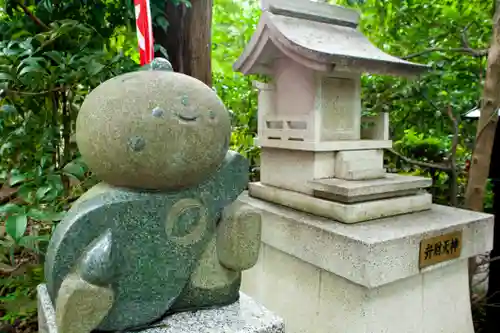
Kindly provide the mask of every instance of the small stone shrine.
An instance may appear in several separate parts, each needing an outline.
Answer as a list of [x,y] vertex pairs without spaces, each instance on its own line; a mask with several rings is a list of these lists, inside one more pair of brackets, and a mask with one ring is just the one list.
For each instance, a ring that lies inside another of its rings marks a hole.
[[271,80],[267,83],[258,82],[258,137],[256,142],[261,148],[260,182],[249,184],[249,191],[238,198],[239,202],[260,213],[262,217],[262,246],[257,265],[243,274],[242,290],[285,319],[288,333],[323,333],[338,332],[361,333],[473,333],[470,307],[467,264],[468,258],[491,250],[493,223],[491,215],[435,205],[425,189],[431,185],[430,179],[385,173],[382,151],[392,146],[389,136],[388,113],[364,117],[361,110],[361,73],[414,76],[426,70],[425,66],[401,60],[378,49],[358,30],[360,13],[343,7],[305,0],[263,0],[261,18],[254,34],[234,68],[244,74],[264,74]]
[[361,117],[361,73],[367,73],[410,76],[423,72],[427,67],[389,56],[375,47],[356,29],[359,19],[358,13],[341,7],[320,3],[306,5],[300,1],[272,1],[268,2],[258,28],[243,54],[234,66],[236,70],[246,74],[263,74],[272,77],[272,83],[255,83],[259,91],[258,144],[261,148],[261,182],[250,186],[251,195],[296,209],[304,210],[343,222],[350,223],[430,209],[432,197],[420,190],[431,185],[430,179],[386,174],[383,165],[383,149],[393,147],[389,137],[389,122],[387,112],[373,117]]
[[234,201],[248,184],[248,163],[240,154],[228,150],[231,131],[229,114],[213,90],[194,78],[173,71],[166,60],[156,59],[149,68],[113,78],[103,83],[87,96],[78,115],[76,133],[77,143],[83,158],[90,168],[103,182],[92,188],[78,200],[55,230],[48,249],[45,268],[46,284],[39,287],[40,333],[88,333],[92,331],[196,332],[271,333],[283,333],[282,321],[240,293],[241,272],[256,264],[260,246],[261,224],[260,214]]

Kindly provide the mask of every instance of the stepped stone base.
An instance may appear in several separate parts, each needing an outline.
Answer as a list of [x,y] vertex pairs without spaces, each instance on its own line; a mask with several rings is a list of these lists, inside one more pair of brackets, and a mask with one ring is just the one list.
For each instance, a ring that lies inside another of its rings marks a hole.
[[313,189],[314,196],[329,200],[350,203],[377,200],[395,197],[407,196],[416,194],[422,189],[432,186],[432,179],[421,177],[407,176],[395,174],[386,174],[383,178],[367,180],[346,180],[335,178],[328,178],[312,180],[308,182],[309,187]]
[[427,193],[420,193],[412,195],[394,198],[363,202],[355,203],[345,203],[325,200],[301,193],[282,189],[258,183],[251,183],[249,186],[249,192],[250,196],[274,203],[300,211],[335,220],[336,221],[346,223],[357,223],[387,217],[422,211],[430,209],[432,205],[432,196]]

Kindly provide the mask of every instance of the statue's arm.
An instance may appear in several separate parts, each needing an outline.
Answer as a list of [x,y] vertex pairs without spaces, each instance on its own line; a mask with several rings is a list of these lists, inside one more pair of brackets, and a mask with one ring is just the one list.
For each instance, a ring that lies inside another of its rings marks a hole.
[[216,207],[216,211],[221,212],[220,220],[217,226],[217,254],[220,264],[229,269],[235,271],[242,271],[251,267],[256,264],[260,248],[261,222],[260,214],[252,210],[248,207],[243,207],[237,200],[238,196],[245,190],[248,184],[248,177],[249,165],[247,160],[239,153],[232,151],[228,151],[223,163],[209,183],[213,188],[215,195],[211,196]]
[[253,209],[238,202],[235,202],[224,209],[217,231],[217,254],[220,264],[229,269],[235,271],[242,271],[251,268],[256,264],[259,255],[261,240],[261,215]]

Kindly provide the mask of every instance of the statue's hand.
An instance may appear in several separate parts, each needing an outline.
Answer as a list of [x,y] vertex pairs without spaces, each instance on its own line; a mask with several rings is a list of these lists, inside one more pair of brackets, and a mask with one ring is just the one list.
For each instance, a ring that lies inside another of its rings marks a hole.
[[217,254],[221,265],[231,270],[238,271],[246,270],[254,266],[258,259],[260,249],[261,235],[261,215],[256,211],[235,201],[234,203],[224,209],[221,220],[218,226],[217,235]]
[[210,195],[206,196],[206,204],[214,209],[214,211],[220,212],[226,207],[232,204],[247,187],[248,183],[248,174],[249,164],[245,157],[238,153],[233,151],[228,151],[221,166],[219,168],[205,183],[200,186],[200,193],[209,193]]

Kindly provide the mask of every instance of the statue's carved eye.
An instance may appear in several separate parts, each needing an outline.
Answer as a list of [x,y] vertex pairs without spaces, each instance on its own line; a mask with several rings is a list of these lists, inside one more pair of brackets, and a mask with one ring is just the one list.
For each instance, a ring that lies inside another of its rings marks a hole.
[[184,95],[181,100],[181,103],[185,106],[187,106],[189,103],[188,97],[185,95]]
[[163,116],[164,115],[164,111],[163,109],[159,107],[155,107],[152,111],[152,115],[155,117],[159,118]]
[[133,151],[137,152],[142,151],[145,147],[146,143],[145,139],[141,136],[133,136],[135,137],[131,137],[128,141],[129,146]]

